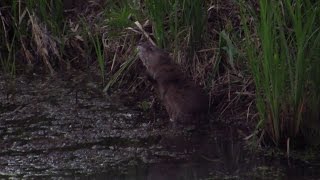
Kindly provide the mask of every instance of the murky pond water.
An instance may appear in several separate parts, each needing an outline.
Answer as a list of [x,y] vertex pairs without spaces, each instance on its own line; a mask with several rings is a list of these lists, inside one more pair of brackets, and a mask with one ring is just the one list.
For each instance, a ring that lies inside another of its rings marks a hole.
[[65,78],[46,78],[35,75],[31,77],[18,77],[11,88],[5,80],[5,76],[0,78],[0,178],[10,178],[97,179],[148,179],[152,180],[163,179],[179,179],[183,180],[198,179],[318,179],[320,175],[320,166],[297,161],[288,162],[283,158],[275,158],[259,155],[248,150],[239,133],[239,129],[222,124],[211,122],[208,133],[174,132],[166,119],[161,116],[147,117],[143,111],[135,106],[127,106],[122,97],[115,95],[109,96],[99,91],[93,80],[76,81]]

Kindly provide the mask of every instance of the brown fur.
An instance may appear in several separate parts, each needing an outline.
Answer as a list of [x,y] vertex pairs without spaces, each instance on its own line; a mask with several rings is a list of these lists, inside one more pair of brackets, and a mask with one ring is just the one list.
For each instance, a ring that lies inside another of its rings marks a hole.
[[154,46],[149,43],[145,42],[138,45],[139,56],[148,73],[152,80],[154,80],[158,89],[161,99],[169,115],[171,121],[175,122],[176,124],[183,125],[188,124],[196,125],[204,123],[208,110],[208,98],[204,91],[191,80],[187,78],[177,65],[173,62],[168,53]]

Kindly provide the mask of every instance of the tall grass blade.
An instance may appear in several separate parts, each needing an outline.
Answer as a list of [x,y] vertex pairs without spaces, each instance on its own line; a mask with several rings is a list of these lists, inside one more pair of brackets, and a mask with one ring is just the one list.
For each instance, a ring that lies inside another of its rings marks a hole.
[[108,82],[104,89],[102,90],[105,92],[106,92],[116,83],[120,80],[121,76],[123,76],[127,70],[131,69],[130,68],[138,58],[137,54],[135,55],[134,56],[130,58],[121,65],[119,70],[114,74]]

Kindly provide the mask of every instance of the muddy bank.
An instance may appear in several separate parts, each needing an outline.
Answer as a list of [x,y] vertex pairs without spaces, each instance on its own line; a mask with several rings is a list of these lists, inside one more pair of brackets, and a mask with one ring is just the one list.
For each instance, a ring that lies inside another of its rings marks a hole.
[[18,77],[10,86],[5,76],[0,76],[0,177],[5,178],[13,177],[72,178],[87,178],[104,179],[108,177],[112,179],[173,179],[240,178],[244,179],[262,177],[265,173],[270,177],[301,177],[314,178],[318,177],[317,166],[312,166],[299,162],[291,162],[290,167],[284,159],[271,159],[256,155],[247,149],[239,133],[239,129],[215,123],[212,118],[208,134],[196,134],[188,132],[174,132],[170,126],[167,117],[159,114],[152,117],[137,106],[138,102],[129,102],[123,93],[116,93],[109,95],[102,92],[94,76],[85,76],[81,78],[73,76],[49,77],[35,75]]

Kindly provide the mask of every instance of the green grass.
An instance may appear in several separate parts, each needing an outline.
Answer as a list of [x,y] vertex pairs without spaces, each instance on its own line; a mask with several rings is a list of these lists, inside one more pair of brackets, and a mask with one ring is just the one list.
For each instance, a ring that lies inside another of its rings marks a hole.
[[105,81],[105,58],[104,47],[102,41],[99,37],[98,35],[91,35],[91,39],[93,46],[94,44],[95,55],[96,55],[99,66],[101,78],[102,78],[102,83],[104,87]]
[[[256,24],[252,27],[248,27],[248,20],[250,13],[247,7],[242,6],[242,17],[244,21],[245,42],[245,47],[250,64],[252,73],[256,86],[256,100],[257,106],[260,116],[259,128],[265,129],[276,145],[283,143],[289,138],[292,140],[300,133],[301,123],[308,123],[308,121],[318,121],[319,119],[310,119],[306,114],[319,114],[319,105],[319,99],[313,97],[319,97],[318,84],[319,71],[313,71],[314,66],[319,66],[319,16],[319,2],[313,3],[299,0],[294,3],[289,0],[276,1],[260,0],[260,12],[255,20]],[[252,32],[257,32],[258,42],[256,40]]]
[[[91,48],[88,49],[93,49],[95,58],[98,63],[98,65],[100,72],[100,76],[102,80],[102,86],[106,85],[105,84],[106,68],[106,59],[104,41],[105,41],[105,37],[101,36],[98,32],[96,32],[95,26],[91,28],[86,22],[84,17],[82,17],[81,20],[81,26],[84,27],[84,33],[81,34],[83,34],[82,37],[86,37],[86,41],[90,41],[86,45]],[[87,50],[87,53],[91,54],[91,50]]]
[[159,47],[168,47],[172,46],[172,41],[176,52],[177,48],[181,47],[181,43],[186,43],[189,48],[190,46],[192,51],[196,50],[196,48],[201,42],[204,31],[205,21],[204,13],[203,2],[198,0],[195,1],[191,0],[185,0],[181,1],[177,0],[172,1],[168,0],[162,1],[152,0],[148,0],[145,2],[148,16],[149,16],[152,23],[154,36]]
[[236,72],[235,61],[235,57],[237,53],[237,50],[230,38],[230,36],[224,31],[223,30],[220,34],[220,38],[219,42],[221,51],[223,51],[227,54],[228,58],[228,63],[231,67],[234,72]]
[[168,22],[166,19],[168,16],[170,11],[173,10],[172,7],[176,7],[169,3],[169,1],[163,1],[151,0],[147,0],[145,3],[148,14],[152,23],[153,28],[153,32],[157,43],[159,47],[166,47],[167,45],[167,41],[168,39],[166,37],[166,31],[165,29]]
[[109,38],[116,38],[122,34],[120,33],[123,33],[125,29],[132,26],[133,25],[133,21],[138,18],[139,19],[141,15],[139,3],[138,5],[137,2],[129,0],[122,0],[115,2],[109,1],[104,11],[105,24],[108,26],[109,34],[108,32]]
[[123,79],[123,78],[126,73],[134,63],[137,59],[137,53],[133,56],[128,58],[128,60],[124,62],[120,65],[120,67],[116,72],[110,79],[107,84],[104,88],[103,91],[105,92],[109,91],[112,86],[117,83],[121,83]]
[[0,60],[2,69],[4,73],[8,75],[12,78],[14,79],[14,78],[16,74],[16,58],[14,54],[15,50],[16,52],[14,45],[13,47],[15,40],[15,34],[11,42],[6,42],[6,47],[7,52],[4,54],[0,53]]

